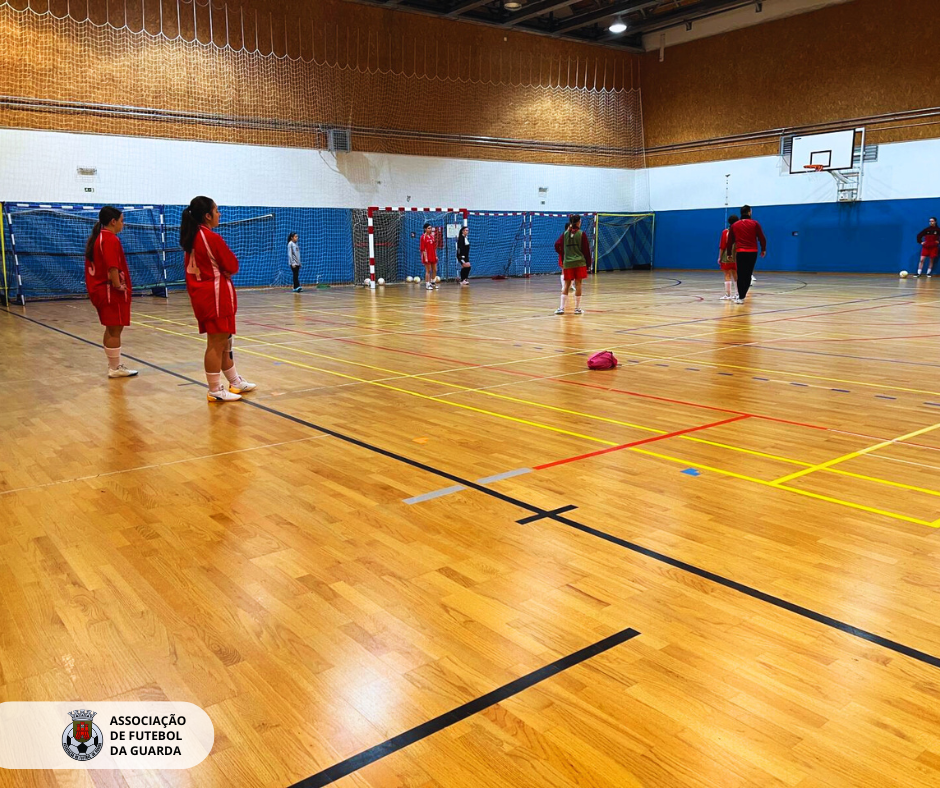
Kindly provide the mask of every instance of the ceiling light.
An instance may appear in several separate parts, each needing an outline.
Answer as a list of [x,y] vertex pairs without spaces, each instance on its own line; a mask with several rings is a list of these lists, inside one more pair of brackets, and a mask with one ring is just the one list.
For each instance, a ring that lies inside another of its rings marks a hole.
[[623,18],[617,17],[609,27],[609,31],[612,33],[617,34],[623,33],[627,28],[627,24],[621,19]]
[[506,10],[513,11],[519,10],[522,7],[523,3],[518,0],[507,0],[502,4]]

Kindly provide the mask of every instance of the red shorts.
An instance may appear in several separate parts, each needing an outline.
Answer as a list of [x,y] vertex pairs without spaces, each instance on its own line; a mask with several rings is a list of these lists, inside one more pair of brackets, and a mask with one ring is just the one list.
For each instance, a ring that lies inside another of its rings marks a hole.
[[721,270],[725,271],[729,270],[736,271],[736,262],[732,260],[733,261],[721,262],[720,265]]
[[437,262],[439,261],[436,260],[432,261],[424,262],[423,265],[427,268],[432,267],[430,266],[435,266],[439,263]]
[[586,279],[588,275],[587,266],[579,266],[581,267],[568,268],[564,268],[563,275],[565,281],[579,280]]
[[129,326],[131,310],[129,301],[121,300],[116,300],[96,308],[101,325],[108,327],[121,326]]
[[940,246],[932,246],[922,245],[922,250],[921,255],[922,257],[934,259],[938,257],[938,250],[940,250]]
[[202,334],[208,333],[213,334],[236,334],[236,320],[234,315],[232,316],[208,319],[198,321],[199,333]]

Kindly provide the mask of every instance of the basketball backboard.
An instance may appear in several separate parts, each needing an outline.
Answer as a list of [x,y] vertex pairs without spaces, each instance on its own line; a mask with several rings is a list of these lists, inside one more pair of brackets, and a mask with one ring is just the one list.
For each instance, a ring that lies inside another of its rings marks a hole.
[[806,168],[810,165],[818,165],[828,171],[848,170],[852,168],[855,144],[855,130],[849,130],[799,136],[793,136],[789,168],[791,174],[812,172]]

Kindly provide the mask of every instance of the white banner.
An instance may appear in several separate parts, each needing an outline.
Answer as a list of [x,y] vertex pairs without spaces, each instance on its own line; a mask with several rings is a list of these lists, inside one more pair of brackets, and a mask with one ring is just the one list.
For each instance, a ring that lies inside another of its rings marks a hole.
[[214,726],[205,711],[191,703],[181,702],[0,702],[0,767],[8,769],[190,769],[209,756],[214,742]]

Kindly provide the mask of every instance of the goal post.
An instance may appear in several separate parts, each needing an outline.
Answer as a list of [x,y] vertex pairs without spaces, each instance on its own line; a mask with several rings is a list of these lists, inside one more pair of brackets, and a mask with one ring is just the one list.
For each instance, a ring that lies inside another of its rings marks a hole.
[[655,213],[598,213],[594,229],[595,241],[595,252],[594,271],[639,270],[648,270],[652,268],[654,256]]
[[[390,284],[403,281],[409,276],[425,276],[420,254],[420,239],[425,222],[432,225],[438,251],[438,274],[443,280],[457,275],[456,262],[456,233],[451,237],[449,230],[468,226],[470,212],[466,209],[402,207],[372,207],[366,209],[364,218],[361,211],[353,211],[354,246],[357,251],[366,248],[367,256],[356,254],[354,260],[355,282],[374,289],[379,278]],[[365,246],[360,240],[363,230],[366,237]]]

